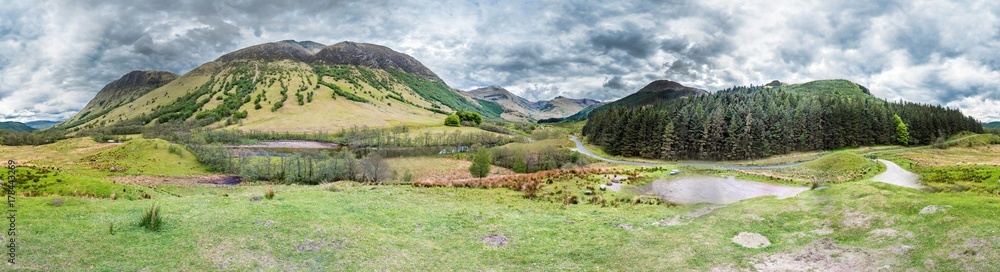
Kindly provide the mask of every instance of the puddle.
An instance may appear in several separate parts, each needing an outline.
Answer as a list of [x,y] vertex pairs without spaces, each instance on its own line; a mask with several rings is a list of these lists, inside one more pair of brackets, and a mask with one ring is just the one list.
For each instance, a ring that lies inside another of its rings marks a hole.
[[665,200],[675,203],[684,204],[710,203],[715,204],[731,204],[741,200],[763,196],[776,196],[779,200],[794,196],[809,189],[804,187],[791,187],[736,179],[732,177],[727,178],[707,177],[686,177],[673,180],[662,179],[655,181],[651,184],[637,189],[642,193],[649,193],[659,195]]

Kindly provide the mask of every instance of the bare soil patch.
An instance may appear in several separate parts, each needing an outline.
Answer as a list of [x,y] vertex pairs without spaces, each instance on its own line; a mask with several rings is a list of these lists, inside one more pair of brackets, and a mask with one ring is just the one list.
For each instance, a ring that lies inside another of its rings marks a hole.
[[489,246],[496,247],[503,247],[507,245],[508,241],[508,237],[505,236],[500,234],[491,234],[481,238],[481,241],[485,243]]
[[896,263],[895,256],[890,255],[893,251],[838,246],[828,237],[811,242],[802,249],[797,251],[776,253],[759,259],[753,262],[753,268],[758,271],[873,271],[886,269],[891,270]]
[[753,248],[755,249],[767,247],[771,245],[771,243],[767,237],[758,233],[748,232],[741,232],[732,238],[731,241],[743,247],[748,248]]
[[925,214],[932,214],[942,212],[946,212],[952,206],[948,205],[942,205],[944,206],[935,205],[930,205],[920,209],[922,210],[918,213],[922,215]]

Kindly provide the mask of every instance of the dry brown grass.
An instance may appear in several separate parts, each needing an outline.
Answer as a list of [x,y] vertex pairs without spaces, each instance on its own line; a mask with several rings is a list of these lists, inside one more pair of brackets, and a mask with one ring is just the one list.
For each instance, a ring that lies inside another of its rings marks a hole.
[[1000,156],[996,156],[1000,151],[1000,145],[989,145],[969,148],[967,147],[953,147],[944,150],[940,149],[925,149],[913,150],[899,153],[898,156],[914,161],[917,165],[924,166],[936,166],[977,165],[1000,166]]
[[579,168],[567,170],[563,169],[543,171],[525,174],[500,175],[483,178],[449,179],[441,179],[429,178],[421,179],[413,183],[416,187],[456,187],[479,188],[505,188],[525,192],[525,196],[529,197],[533,197],[535,192],[543,186],[554,180],[573,177],[584,178],[591,175],[606,174],[610,174],[634,176],[638,176],[640,171],[636,169],[630,170],[606,168]]

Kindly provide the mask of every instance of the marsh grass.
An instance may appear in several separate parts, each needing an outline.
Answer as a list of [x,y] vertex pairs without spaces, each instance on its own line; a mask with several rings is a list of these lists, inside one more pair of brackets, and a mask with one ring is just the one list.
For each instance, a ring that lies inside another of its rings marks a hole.
[[269,200],[273,200],[273,199],[275,196],[275,192],[273,188],[269,186],[265,192],[264,197]]
[[141,218],[139,223],[140,227],[147,229],[147,230],[156,232],[160,231],[163,223],[163,219],[160,213],[160,207],[154,203],[149,208],[146,212]]

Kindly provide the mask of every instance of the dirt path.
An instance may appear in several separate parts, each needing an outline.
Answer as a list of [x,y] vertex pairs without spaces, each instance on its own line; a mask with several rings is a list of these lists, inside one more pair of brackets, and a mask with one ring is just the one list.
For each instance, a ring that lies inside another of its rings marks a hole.
[[880,159],[877,160],[885,165],[886,165],[886,171],[873,177],[872,180],[891,184],[916,189],[920,189],[923,187],[918,183],[919,176],[911,172],[905,170],[896,164],[892,162]]
[[[727,165],[701,162],[680,162],[681,165],[701,167],[712,168],[719,168],[735,170],[745,170],[766,169],[787,168],[801,165],[809,161],[795,163],[775,165],[755,166]],[[602,157],[595,154],[585,147],[576,136],[570,136],[572,141],[576,144],[576,151],[596,159],[603,161],[622,164],[646,167],[668,166],[664,164],[659,164],[640,162],[616,160]]]
[[656,194],[668,201],[680,204],[710,203],[715,204],[731,204],[741,200],[763,196],[775,196],[779,199],[792,197],[809,189],[802,187],[789,187],[751,181],[739,180],[732,177],[727,178],[707,177],[688,177],[679,179],[673,180],[660,179],[638,190]]
[[572,141],[576,144],[576,151],[584,154],[593,158],[603,161],[622,164],[632,165],[637,166],[650,167],[663,166],[660,164],[647,163],[639,162],[626,161],[616,160],[610,159],[599,156],[595,154],[588,149],[580,142],[576,136],[570,136]]

